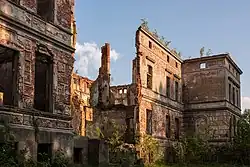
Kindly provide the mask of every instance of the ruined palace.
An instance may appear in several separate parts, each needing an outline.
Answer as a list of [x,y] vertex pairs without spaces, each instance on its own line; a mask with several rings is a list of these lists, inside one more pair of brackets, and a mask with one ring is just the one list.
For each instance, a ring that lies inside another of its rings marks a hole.
[[209,137],[210,141],[215,143],[228,141],[234,136],[236,128],[236,123],[241,114],[240,83],[240,76],[242,72],[233,59],[230,54],[226,53],[183,60],[177,51],[168,47],[168,43],[161,40],[156,34],[151,32],[146,25],[142,25],[137,29],[135,40],[136,52],[136,56],[133,61],[132,78],[132,83],[128,85],[124,85],[110,86],[110,44],[106,43],[101,49],[102,53],[101,61],[101,65],[97,79],[92,83],[91,90],[90,103],[93,110],[93,122],[100,127],[105,117],[127,128],[124,129],[126,137],[135,136],[137,132],[150,135],[159,140],[163,148],[170,147],[173,143],[177,142],[185,135],[199,135]]
[[[26,150],[27,156],[31,156],[35,160],[40,158],[38,153],[46,153],[52,157],[57,150],[62,150],[70,157],[72,157],[73,149],[73,137],[71,123],[70,100],[71,102],[71,76],[73,68],[74,59],[73,57],[75,40],[74,29],[75,31],[74,18],[74,0],[0,0],[0,89],[2,100],[0,104],[0,112],[1,128],[5,128],[3,125],[8,124],[14,133],[17,151]],[[4,142],[4,135],[0,134],[1,142]]]

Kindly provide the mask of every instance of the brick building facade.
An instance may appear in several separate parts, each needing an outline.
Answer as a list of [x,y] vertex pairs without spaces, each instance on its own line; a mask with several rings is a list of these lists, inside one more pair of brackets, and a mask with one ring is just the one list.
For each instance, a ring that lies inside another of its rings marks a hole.
[[186,60],[184,60],[182,71],[184,83],[183,87],[184,93],[183,95],[185,107],[184,108],[185,126],[186,131],[197,132],[208,135],[214,141],[224,141],[229,139],[234,136],[237,120],[241,114],[241,97],[240,76],[242,72],[232,59],[229,54],[220,54],[216,55]]
[[[27,150],[27,156],[31,156],[34,159],[39,159],[38,153],[45,152],[53,156],[56,151],[62,149],[71,158],[73,151],[73,147],[70,106],[71,78],[74,60],[73,56],[74,50],[75,36],[72,27],[75,27],[74,20],[74,0],[65,1],[61,0],[0,0],[0,6],[0,90],[3,101],[0,107],[0,120],[9,124],[14,133],[18,150]],[[3,142],[4,135],[1,135],[1,142]]]
[[72,124],[73,128],[76,133],[82,136],[86,136],[86,122],[88,121],[92,121],[93,117],[93,112],[89,102],[90,100],[90,89],[93,82],[93,81],[85,77],[82,77],[75,73],[73,73],[72,78],[72,85],[71,89],[72,91],[71,93],[72,97],[72,101],[74,105],[74,109],[72,111],[72,117],[73,115]]
[[136,56],[133,61],[132,78],[132,83],[129,85],[110,86],[110,48],[109,43],[102,47],[102,62],[97,80],[92,84],[90,101],[93,108],[93,122],[101,123],[103,116],[114,120],[121,125],[141,134],[147,134],[151,135],[159,141],[163,147],[168,147],[185,135],[191,135],[195,134],[207,137],[214,142],[223,142],[231,139],[236,129],[236,122],[240,115],[241,108],[240,89],[240,75],[243,73],[233,60],[229,54],[223,54],[203,57],[192,59],[182,60],[179,54],[174,50],[169,48],[166,43],[159,39],[157,34],[150,32],[146,26],[142,25],[138,29],[136,33]]

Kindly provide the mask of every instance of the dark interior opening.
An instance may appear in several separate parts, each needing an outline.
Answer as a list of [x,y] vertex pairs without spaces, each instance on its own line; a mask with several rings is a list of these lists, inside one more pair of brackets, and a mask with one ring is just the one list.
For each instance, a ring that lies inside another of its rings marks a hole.
[[178,118],[175,118],[175,139],[177,139],[177,141],[180,137],[180,123]]
[[35,88],[34,107],[35,109],[47,112],[51,111],[50,110],[50,104],[52,92],[52,84],[53,70],[51,57],[47,56],[48,55],[41,54],[37,52],[36,54],[35,67]]
[[41,16],[42,18],[43,19],[48,22],[53,22],[54,20],[54,0],[37,0],[37,14]]
[[82,164],[82,150],[84,149],[80,148],[74,148],[74,163],[77,164]]
[[12,106],[16,104],[15,102],[16,88],[17,68],[17,63],[18,59],[17,52],[11,49],[4,47],[0,46],[0,92],[2,92],[3,96],[2,102],[3,100],[3,105],[8,105]]
[[51,160],[52,154],[52,144],[47,144],[48,143],[44,144],[38,144],[37,149],[37,161],[40,162],[49,162]]

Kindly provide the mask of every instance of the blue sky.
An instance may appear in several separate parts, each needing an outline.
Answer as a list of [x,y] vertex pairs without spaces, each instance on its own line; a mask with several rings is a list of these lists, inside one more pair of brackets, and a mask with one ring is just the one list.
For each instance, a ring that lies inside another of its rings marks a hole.
[[[76,6],[75,10],[78,35],[77,37],[78,45],[78,51],[76,54],[77,66],[80,74],[85,75],[92,79],[96,78],[100,60],[100,47],[106,42],[111,43],[112,53],[111,73],[113,80],[113,84],[125,84],[131,82],[132,68],[132,60],[135,56],[135,33],[141,22],[140,19],[145,18],[148,20],[150,29],[156,29],[159,34],[172,41],[171,47],[181,51],[183,59],[190,57],[198,57],[200,48],[203,46],[207,49],[211,49],[214,54],[224,52],[230,52],[244,73],[241,77],[243,101],[249,103],[244,105],[250,108],[250,89],[248,88],[250,81],[250,72],[249,67],[250,58],[248,50],[250,35],[250,0],[244,0],[239,1],[229,0],[211,0],[207,1],[199,0],[161,0],[155,1],[143,0],[126,0],[122,1],[114,0],[76,0]],[[85,67],[93,67],[90,71]]]

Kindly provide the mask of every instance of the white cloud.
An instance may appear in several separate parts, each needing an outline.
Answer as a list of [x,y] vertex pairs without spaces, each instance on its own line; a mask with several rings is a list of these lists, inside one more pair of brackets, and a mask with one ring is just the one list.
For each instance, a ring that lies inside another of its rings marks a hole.
[[250,97],[243,97],[242,96],[241,101],[242,105],[241,103],[242,111],[244,111],[246,109],[250,109]]
[[[85,42],[87,43],[79,44],[81,43],[76,43],[76,47],[75,58],[76,59],[74,67],[75,67],[75,71],[76,69],[80,75],[83,76],[90,77],[91,79],[95,79],[96,75],[97,77],[98,70],[101,64],[101,48],[95,43],[91,43]],[[111,59],[111,61],[116,61],[120,56],[120,54],[116,51],[113,49],[112,48],[110,53]]]

